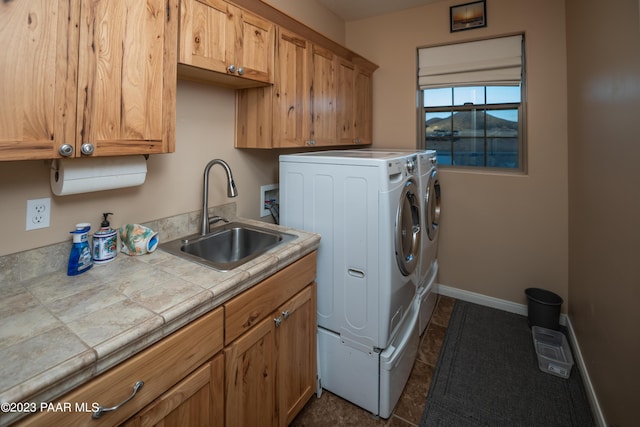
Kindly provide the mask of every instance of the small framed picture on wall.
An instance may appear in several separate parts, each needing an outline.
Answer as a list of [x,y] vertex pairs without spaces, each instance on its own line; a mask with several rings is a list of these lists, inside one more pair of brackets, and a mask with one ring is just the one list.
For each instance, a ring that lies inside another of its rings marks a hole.
[[487,23],[486,14],[486,0],[480,0],[482,1],[477,1],[450,7],[450,31],[453,32],[466,30],[483,27],[486,27]]

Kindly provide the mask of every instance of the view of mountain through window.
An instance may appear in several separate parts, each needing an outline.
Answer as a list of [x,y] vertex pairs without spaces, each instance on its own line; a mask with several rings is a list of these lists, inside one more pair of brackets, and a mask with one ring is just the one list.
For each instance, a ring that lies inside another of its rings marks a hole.
[[517,169],[521,168],[519,134],[520,136],[520,110],[521,90],[520,86],[481,86],[477,87],[456,87],[429,89],[423,91],[425,118],[425,136],[427,149],[436,149],[438,157],[438,164],[443,165]]

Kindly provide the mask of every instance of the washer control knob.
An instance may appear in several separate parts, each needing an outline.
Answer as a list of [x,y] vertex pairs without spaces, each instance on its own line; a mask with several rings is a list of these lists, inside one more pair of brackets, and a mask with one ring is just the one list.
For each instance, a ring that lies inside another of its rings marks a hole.
[[406,166],[408,173],[413,174],[415,170],[415,161],[412,159],[408,159],[406,165]]

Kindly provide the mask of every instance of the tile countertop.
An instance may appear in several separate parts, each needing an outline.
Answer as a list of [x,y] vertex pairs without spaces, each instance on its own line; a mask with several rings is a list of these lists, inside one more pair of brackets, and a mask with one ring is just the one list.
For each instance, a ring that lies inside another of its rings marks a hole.
[[[150,254],[134,257],[119,253],[113,262],[94,266],[88,272],[72,277],[66,276],[66,270],[3,286],[0,314],[0,402],[44,402],[51,401],[119,363],[319,247],[320,235],[253,220],[241,219],[247,223],[275,229],[297,235],[293,241],[279,246],[231,271],[220,272],[180,258],[159,249]],[[10,421],[0,413],[0,426]]]

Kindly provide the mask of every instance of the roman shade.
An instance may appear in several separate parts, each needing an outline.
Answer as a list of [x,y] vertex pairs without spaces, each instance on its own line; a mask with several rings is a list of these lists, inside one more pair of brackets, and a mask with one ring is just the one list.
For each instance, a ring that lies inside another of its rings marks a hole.
[[517,35],[479,41],[424,48],[418,49],[418,86],[422,89],[457,86],[514,85],[520,84],[522,76],[522,39],[522,35]]

